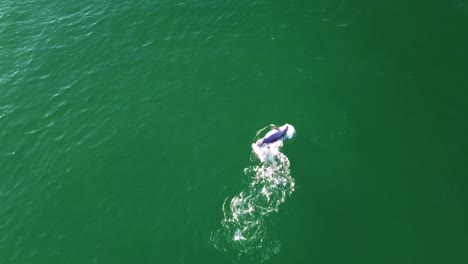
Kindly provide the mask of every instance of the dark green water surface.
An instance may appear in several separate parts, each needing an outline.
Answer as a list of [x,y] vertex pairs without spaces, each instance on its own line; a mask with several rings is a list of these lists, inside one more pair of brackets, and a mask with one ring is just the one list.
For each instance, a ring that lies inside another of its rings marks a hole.
[[[468,263],[468,2],[464,0],[428,1],[320,1],[301,0],[279,1],[210,0],[176,1],[5,0],[0,2],[0,263],[110,263],[290,263],[396,263]],[[248,188],[250,181],[243,169],[252,166],[250,146],[257,131],[270,123],[295,125],[297,136],[283,146],[296,187],[278,208],[262,222],[269,235],[256,241],[250,252],[242,254],[229,236],[212,238],[222,228],[223,204]],[[275,251],[262,251],[262,244],[269,245],[274,237]],[[231,246],[227,251],[218,249],[219,238]]]

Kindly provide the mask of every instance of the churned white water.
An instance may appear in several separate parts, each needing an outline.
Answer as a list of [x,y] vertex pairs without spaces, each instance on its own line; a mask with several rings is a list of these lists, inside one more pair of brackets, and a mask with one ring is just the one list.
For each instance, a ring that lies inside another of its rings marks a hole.
[[[285,199],[293,193],[295,184],[293,179],[290,174],[290,162],[286,155],[280,151],[284,141],[280,140],[271,144],[267,144],[253,148],[254,153],[261,162],[244,169],[244,174],[248,179],[248,185],[237,195],[233,197],[227,197],[222,208],[224,216],[221,222],[222,227],[212,235],[212,241],[215,247],[224,252],[235,254],[238,258],[245,257],[260,261],[266,260],[280,251],[281,243],[273,235],[269,230],[273,223],[271,217],[274,213],[278,213],[281,206],[285,201]],[[288,130],[287,138],[292,138],[295,132],[294,127],[291,126]],[[257,132],[257,138],[264,129]]]

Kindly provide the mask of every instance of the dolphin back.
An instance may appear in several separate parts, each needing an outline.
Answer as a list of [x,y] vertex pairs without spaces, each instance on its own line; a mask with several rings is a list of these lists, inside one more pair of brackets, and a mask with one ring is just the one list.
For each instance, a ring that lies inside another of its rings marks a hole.
[[273,133],[269,133],[263,138],[262,143],[263,144],[267,144],[272,143],[280,139],[287,133],[288,127],[287,125],[284,129],[279,128],[274,130],[277,130]]

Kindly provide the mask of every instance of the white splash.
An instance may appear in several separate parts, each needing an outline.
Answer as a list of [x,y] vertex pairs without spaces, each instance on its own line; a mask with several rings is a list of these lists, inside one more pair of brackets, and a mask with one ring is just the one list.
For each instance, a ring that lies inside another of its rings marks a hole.
[[[261,162],[260,164],[250,166],[244,169],[244,173],[248,179],[248,186],[236,196],[230,199],[226,198],[223,207],[224,218],[221,222],[222,228],[212,234],[211,240],[215,247],[224,252],[234,254],[238,259],[245,257],[258,262],[262,262],[268,259],[273,255],[279,252],[280,247],[280,243],[269,230],[271,227],[271,215],[278,212],[280,207],[284,202],[287,196],[293,194],[295,183],[290,174],[290,164],[289,160],[280,150],[283,145],[283,141],[279,140],[273,143],[260,146],[253,144],[254,152]],[[294,129],[291,125],[292,128],[285,137],[290,138],[296,133]],[[258,132],[256,138],[260,133],[263,129]]]

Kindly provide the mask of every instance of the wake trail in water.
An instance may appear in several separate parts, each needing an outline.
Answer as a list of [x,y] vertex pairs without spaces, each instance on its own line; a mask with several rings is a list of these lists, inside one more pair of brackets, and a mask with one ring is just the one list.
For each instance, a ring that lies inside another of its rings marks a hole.
[[[287,138],[291,138],[295,131],[291,125],[292,131],[288,135],[275,142],[270,144],[252,145],[255,156],[260,159],[260,163],[255,165],[250,166],[244,169],[244,173],[248,181],[248,186],[237,195],[231,198],[227,196],[222,208],[224,216],[221,222],[222,227],[212,234],[211,241],[217,249],[229,254],[233,254],[236,259],[246,258],[256,262],[263,262],[279,252],[281,243],[276,240],[269,230],[274,224],[271,218],[272,214],[277,213],[287,197],[293,193],[295,183],[290,174],[290,163],[288,158],[280,150],[283,145],[283,140]],[[257,142],[259,135],[264,129],[261,129],[257,134],[253,142]]]

